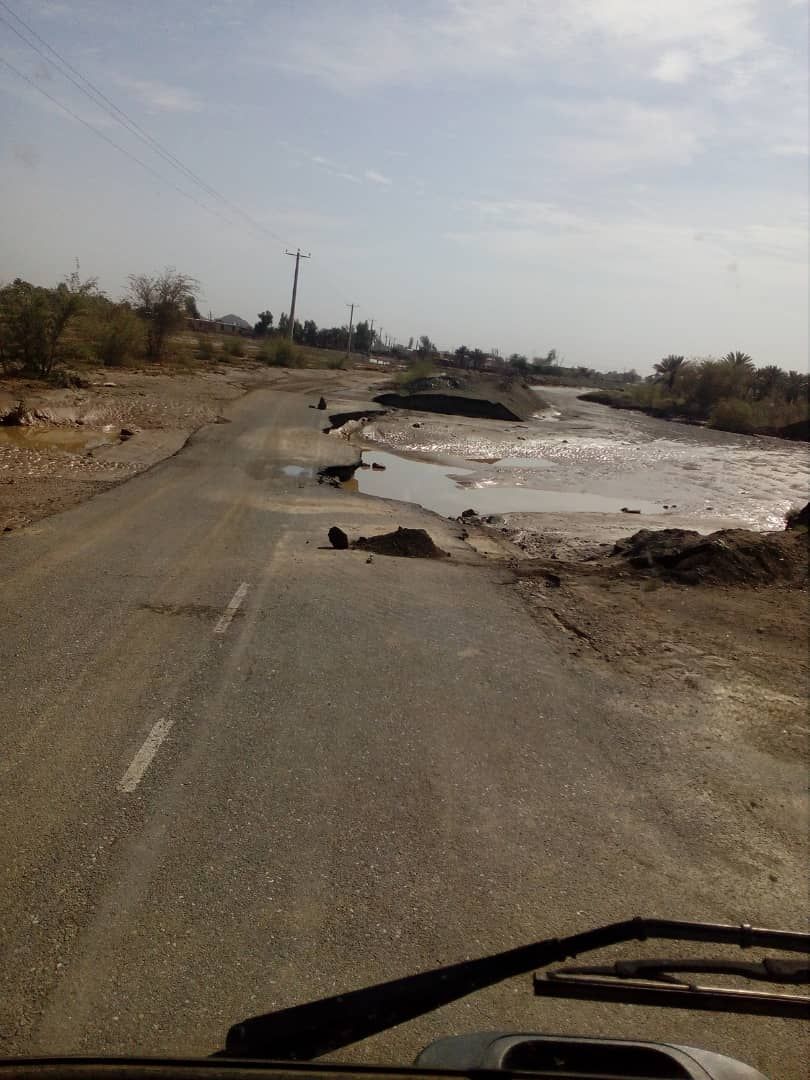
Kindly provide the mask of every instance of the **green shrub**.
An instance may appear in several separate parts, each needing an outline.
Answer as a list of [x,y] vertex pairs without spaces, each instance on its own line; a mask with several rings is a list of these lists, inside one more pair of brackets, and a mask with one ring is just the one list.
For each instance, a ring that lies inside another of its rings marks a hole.
[[300,353],[287,338],[282,338],[267,343],[259,350],[258,359],[269,366],[293,368],[301,366]]
[[435,374],[435,367],[431,360],[424,358],[417,360],[410,365],[407,370],[401,372],[396,376],[395,381],[400,392],[407,391],[411,384],[428,378]]
[[345,355],[339,354],[334,357],[330,357],[327,362],[327,368],[335,370],[341,370],[345,368],[347,363],[347,358]]
[[210,337],[202,336],[197,339],[196,352],[197,357],[200,361],[209,362],[213,360],[215,354],[214,345]]
[[223,344],[223,351],[225,351],[231,356],[237,358],[243,358],[246,354],[244,343],[241,336],[235,336]]
[[78,389],[85,388],[90,385],[87,379],[76,372],[62,367],[57,367],[52,370],[47,377],[48,384],[60,388]]
[[90,336],[94,358],[106,366],[120,366],[143,355],[145,347],[145,333],[142,321],[134,313],[128,305],[122,304],[112,306],[98,315],[91,328]]
[[755,425],[752,407],[750,403],[736,398],[725,398],[718,402],[711,411],[709,418],[709,426],[719,430],[742,433],[747,433],[753,430]]

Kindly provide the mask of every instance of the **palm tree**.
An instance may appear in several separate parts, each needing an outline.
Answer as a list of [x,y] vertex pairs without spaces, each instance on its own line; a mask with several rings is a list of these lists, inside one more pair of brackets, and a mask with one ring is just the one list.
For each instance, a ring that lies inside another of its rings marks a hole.
[[666,383],[669,390],[673,389],[675,381],[678,376],[688,364],[684,357],[680,355],[671,354],[654,364],[654,369],[658,374],[658,378]]
[[784,392],[787,403],[794,403],[810,395],[810,376],[791,369],[788,373],[785,379],[785,387]]
[[761,400],[773,396],[776,391],[781,388],[786,374],[777,365],[767,365],[757,370],[754,376],[754,387],[756,399]]
[[739,371],[752,372],[754,369],[754,361],[750,355],[738,350],[736,351],[731,351],[722,358],[725,363]]

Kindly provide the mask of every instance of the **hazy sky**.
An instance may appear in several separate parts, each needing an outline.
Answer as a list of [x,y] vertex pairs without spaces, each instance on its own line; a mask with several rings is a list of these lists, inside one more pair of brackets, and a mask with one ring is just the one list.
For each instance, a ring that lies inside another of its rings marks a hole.
[[[112,296],[121,294],[128,273],[173,265],[201,279],[204,308],[254,319],[260,309],[288,309],[292,264],[282,248],[299,245],[313,255],[302,267],[298,314],[329,326],[346,321],[348,300],[400,340],[426,332],[443,347],[464,343],[536,355],[554,347],[571,363],[644,369],[667,352],[706,355],[743,347],[760,363],[807,366],[807,6],[794,0],[131,0],[1,0],[0,52],[33,86],[0,64],[0,276],[55,284],[78,260]],[[247,220],[178,171],[103,112],[10,30],[7,5],[111,100],[209,186],[247,213]],[[159,180],[43,97],[38,87],[153,169]]]

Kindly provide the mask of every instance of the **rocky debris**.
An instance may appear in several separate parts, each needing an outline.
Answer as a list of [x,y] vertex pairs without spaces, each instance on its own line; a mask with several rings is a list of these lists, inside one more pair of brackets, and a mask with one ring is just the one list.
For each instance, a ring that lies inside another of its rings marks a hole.
[[358,419],[351,419],[347,421],[339,427],[323,428],[324,434],[334,435],[349,440],[354,435],[361,433],[367,421],[366,416]]
[[789,511],[786,517],[786,529],[790,530],[802,527],[806,528],[810,528],[810,501],[802,508]]
[[469,508],[461,512],[460,518],[464,520],[469,519],[473,519],[478,518],[478,514],[476,510],[471,508]]
[[351,411],[333,414],[329,416],[330,424],[330,428],[324,430],[327,432],[341,428],[349,421],[361,421],[360,426],[365,425],[375,418],[383,416],[387,414],[387,410],[381,410],[370,409],[362,411]]
[[381,471],[385,471],[387,467],[383,464],[375,462],[374,461],[371,465],[372,470]]
[[421,428],[421,424],[418,422],[414,422],[411,426],[416,429],[417,429]]
[[639,514],[642,512],[638,509],[633,509],[626,507],[622,507],[621,510],[622,513],[631,514]]
[[135,431],[129,428],[124,427],[120,429],[119,435],[120,441],[125,441],[133,437],[136,433]]
[[428,533],[424,530],[399,527],[396,531],[368,538],[360,536],[353,546],[358,549],[380,555],[416,558],[446,558],[448,553],[437,547]]
[[793,530],[780,533],[761,533],[740,529],[721,530],[705,536],[692,530],[673,529],[655,530],[645,529],[615,543],[612,557],[619,557],[637,571],[649,572],[687,584],[739,584],[760,585],[789,580],[806,580],[808,572],[808,552],[805,538]]
[[319,410],[326,410],[327,404],[325,399],[322,395],[318,401],[317,408]]
[[347,534],[337,526],[333,526],[328,531],[328,538],[332,547],[341,550],[349,549],[349,539]]
[[4,415],[0,416],[0,423],[4,426],[20,426],[32,423],[32,415],[27,409],[24,401],[20,400],[18,404],[7,411]]
[[318,473],[318,479],[320,483],[329,483],[333,485],[348,481],[352,479],[357,468],[361,465],[360,461],[346,465],[336,465],[324,466]]

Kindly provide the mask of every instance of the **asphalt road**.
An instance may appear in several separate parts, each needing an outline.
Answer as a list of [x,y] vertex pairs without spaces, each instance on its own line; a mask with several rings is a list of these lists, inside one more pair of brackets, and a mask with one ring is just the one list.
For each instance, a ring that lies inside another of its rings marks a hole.
[[[805,916],[800,849],[788,858],[780,841],[779,888],[773,886],[769,827],[739,820],[708,791],[696,792],[688,743],[678,737],[677,705],[634,699],[611,673],[573,660],[554,630],[533,622],[503,568],[469,553],[451,525],[416,509],[317,486],[312,468],[335,460],[335,441],[318,433],[324,415],[307,407],[318,393],[253,392],[230,409],[231,422],[201,430],[181,453],[118,489],[0,540],[0,938],[0,1053],[202,1054],[218,1048],[230,1024],[247,1015],[632,914],[797,926]],[[788,1023],[534,1000],[527,976],[349,1050],[350,1060],[408,1061],[431,1037],[452,1032],[509,1027],[677,1040],[736,1054],[778,1077],[803,1076],[806,1046]],[[393,559],[327,549],[326,530],[334,523],[354,534],[425,523],[454,556],[441,562]]]

